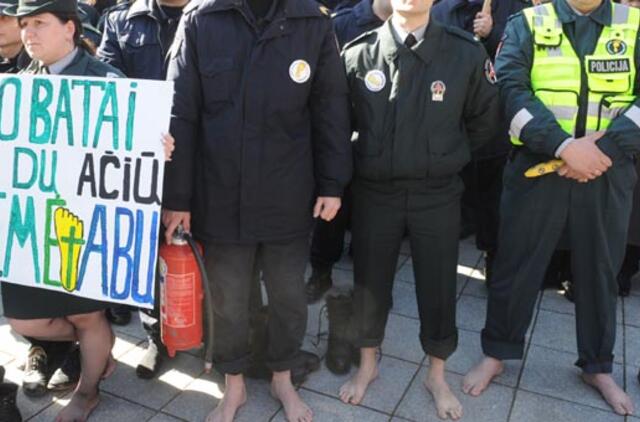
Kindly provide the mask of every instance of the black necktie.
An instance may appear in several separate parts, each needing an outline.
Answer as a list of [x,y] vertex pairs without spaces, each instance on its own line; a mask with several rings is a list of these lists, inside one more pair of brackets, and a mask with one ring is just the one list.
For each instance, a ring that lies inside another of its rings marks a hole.
[[404,43],[408,48],[412,48],[417,42],[417,41],[414,35],[410,33],[405,39]]

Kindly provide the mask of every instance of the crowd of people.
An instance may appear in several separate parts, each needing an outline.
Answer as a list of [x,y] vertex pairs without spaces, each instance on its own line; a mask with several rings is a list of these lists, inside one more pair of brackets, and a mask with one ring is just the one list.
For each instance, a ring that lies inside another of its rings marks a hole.
[[[312,422],[313,413],[294,388],[320,365],[319,356],[300,350],[307,324],[307,304],[326,299],[329,319],[329,345],[325,362],[331,373],[347,374],[355,363],[357,371],[338,393],[344,403],[358,405],[379,374],[378,357],[390,309],[395,269],[403,240],[409,238],[420,321],[419,340],[430,361],[424,383],[440,418],[458,420],[464,416],[456,389],[445,381],[446,360],[457,350],[456,281],[459,239],[474,234],[477,247],[484,252],[488,307],[482,342],[483,359],[464,379],[461,392],[478,397],[504,369],[503,360],[521,358],[538,291],[545,286],[562,287],[576,306],[578,361],[585,382],[595,388],[618,415],[632,415],[634,404],[611,376],[616,329],[616,296],[627,295],[640,258],[640,204],[635,157],[640,151],[639,60],[640,11],[634,1],[588,0],[349,0],[207,0],[0,0],[0,73],[81,75],[174,81],[170,134],[163,137],[167,161],[161,214],[166,243],[180,226],[201,242],[212,294],[214,369],[225,376],[224,397],[206,418],[210,422],[231,422],[247,398],[244,376],[270,379],[272,396],[282,403],[289,422]],[[29,397],[73,389],[72,398],[56,418],[60,422],[86,421],[99,402],[99,382],[114,371],[112,324],[129,324],[132,309],[51,291],[2,283],[3,309],[12,329],[30,342],[22,388]],[[139,311],[149,342],[135,373],[144,380],[154,378],[168,358],[160,337],[158,292],[154,309]],[[333,288],[332,268],[342,255],[346,230],[352,232],[350,250],[355,265],[352,291]],[[0,421],[21,421],[14,384],[0,382]],[[305,285],[304,274],[308,261],[313,270]],[[268,302],[264,305],[260,285],[264,285]]]

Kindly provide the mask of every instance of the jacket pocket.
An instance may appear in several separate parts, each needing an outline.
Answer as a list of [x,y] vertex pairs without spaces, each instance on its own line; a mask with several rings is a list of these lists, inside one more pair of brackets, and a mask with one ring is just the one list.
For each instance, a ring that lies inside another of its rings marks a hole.
[[233,58],[208,58],[199,63],[199,71],[201,78],[205,103],[223,101],[229,101],[234,88],[234,82],[236,75]]
[[150,73],[152,68],[158,79],[163,77],[163,63],[161,59],[162,55],[160,44],[154,36],[150,34],[141,32],[130,32],[122,36],[123,48],[124,53],[123,58],[125,62],[127,77],[134,78],[150,78]]

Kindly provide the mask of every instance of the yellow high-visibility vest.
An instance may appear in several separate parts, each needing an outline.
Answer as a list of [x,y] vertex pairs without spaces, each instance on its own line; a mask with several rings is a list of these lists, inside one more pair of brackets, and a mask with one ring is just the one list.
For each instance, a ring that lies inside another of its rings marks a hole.
[[[533,46],[533,63],[531,71],[531,86],[534,94],[554,115],[560,126],[571,135],[575,135],[581,89],[581,74],[583,66],[587,76],[588,92],[588,105],[586,123],[586,134],[607,129],[613,119],[623,112],[635,99],[633,92],[636,75],[635,51],[640,21],[640,10],[612,3],[612,21],[610,26],[604,26],[593,54],[586,56],[582,62],[563,31],[562,24],[552,3],[548,3],[523,10],[523,12],[532,34]],[[522,145],[521,141],[512,134],[511,142],[516,145]]]

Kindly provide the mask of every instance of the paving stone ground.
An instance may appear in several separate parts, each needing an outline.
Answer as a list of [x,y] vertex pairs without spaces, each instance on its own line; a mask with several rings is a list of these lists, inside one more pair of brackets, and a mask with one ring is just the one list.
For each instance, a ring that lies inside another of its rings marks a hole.
[[[484,324],[486,305],[486,291],[481,271],[483,263],[471,240],[460,242],[457,316],[460,331],[459,348],[448,363],[448,378],[464,405],[466,422],[605,422],[626,420],[614,414],[596,393],[580,382],[578,369],[573,365],[576,359],[574,306],[553,290],[541,293],[527,340],[525,359],[521,362],[510,362],[505,372],[482,397],[472,399],[459,392],[462,376],[480,357],[479,332]],[[301,395],[313,409],[317,422],[350,421],[438,421],[433,402],[422,385],[426,369],[426,361],[417,338],[419,324],[413,285],[412,263],[409,248],[405,245],[399,260],[394,289],[394,307],[390,316],[380,364],[381,376],[372,386],[362,405],[355,407],[342,404],[337,398],[338,388],[349,376],[336,377],[323,367],[300,386]],[[101,384],[102,401],[90,421],[129,422],[157,422],[202,421],[222,396],[222,377],[205,374],[198,352],[182,353],[168,363],[157,380],[145,381],[135,377],[135,366],[143,350],[145,336],[136,316],[130,325],[116,328],[117,338],[114,353],[118,361],[118,369],[111,378]],[[640,385],[636,378],[640,365],[640,280],[635,280],[632,296],[619,302],[618,323],[614,377],[631,395],[636,405],[640,409]],[[239,413],[237,421],[285,421],[281,406],[269,396],[267,382],[248,381],[250,402]],[[5,319],[0,316],[0,363],[7,368],[7,379],[20,384],[26,343],[12,332]],[[18,404],[26,421],[51,421],[70,396],[30,399],[19,393]],[[324,356],[326,348],[326,336],[317,337],[318,331],[325,332],[328,324],[321,303],[310,307],[305,348]],[[334,271],[335,284],[348,286],[352,281],[352,264],[346,255]],[[640,421],[628,416],[627,421]]]

